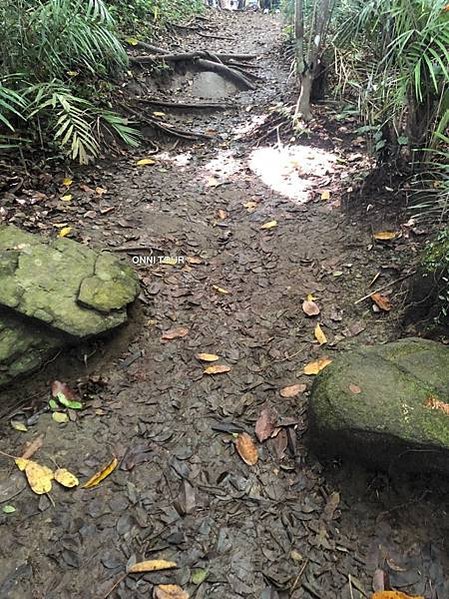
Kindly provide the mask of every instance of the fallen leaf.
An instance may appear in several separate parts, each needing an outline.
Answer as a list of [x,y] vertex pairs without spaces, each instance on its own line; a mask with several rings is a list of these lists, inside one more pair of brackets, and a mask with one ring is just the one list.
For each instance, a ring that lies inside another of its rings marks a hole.
[[58,468],[54,473],[54,479],[60,484],[65,487],[70,488],[75,487],[79,485],[79,481],[76,476],[71,473],[71,472],[64,468]]
[[261,226],[261,229],[268,230],[272,229],[276,227],[277,227],[278,223],[276,220],[272,220],[272,221],[267,222]]
[[203,261],[200,257],[194,256],[190,257],[187,257],[186,260],[189,264],[202,264],[203,262]]
[[26,443],[21,455],[21,459],[28,459],[32,457],[43,445],[44,434],[40,434],[40,435],[36,437],[33,441]]
[[166,116],[166,113],[165,113],[161,111],[155,111],[154,110],[153,115],[157,117],[162,117]]
[[15,462],[17,466],[20,471],[24,471],[30,460],[26,458],[20,457],[19,457],[15,459]]
[[277,416],[272,409],[268,408],[264,408],[261,412],[255,426],[255,432],[256,436],[261,443],[270,438],[272,434],[276,427]]
[[194,356],[198,359],[198,360],[206,362],[214,362],[218,360],[219,360],[219,356],[215,355],[216,354],[203,353],[199,353]]
[[56,423],[60,424],[68,422],[69,418],[67,414],[63,412],[53,412],[52,414],[52,418]]
[[371,599],[426,599],[422,596],[411,596],[402,592],[398,591],[379,591],[381,592],[376,592],[372,595]]
[[388,298],[380,293],[374,293],[370,296],[372,300],[381,310],[382,310],[386,312],[390,311],[392,307],[389,298]]
[[216,365],[212,365],[208,367],[204,370],[204,374],[211,375],[226,373],[232,370],[229,366],[221,364],[222,365],[218,364]]
[[[28,482],[33,492],[40,495],[51,491],[54,474],[52,470],[33,461],[28,460],[25,467],[25,473]],[[17,458],[16,463],[21,469],[17,461],[24,458]]]
[[324,200],[329,200],[330,198],[330,191],[326,190],[323,190],[321,194],[321,199]]
[[245,463],[251,466],[255,465],[258,461],[258,451],[251,437],[248,433],[245,432],[238,434],[235,443],[237,451],[240,456]]
[[201,584],[207,579],[208,575],[208,571],[204,569],[200,569],[198,568],[192,571],[191,579],[191,582],[196,585],[200,585]]
[[62,238],[67,236],[71,233],[72,229],[72,227],[68,226],[67,227],[63,227],[58,233],[58,237]]
[[425,406],[433,410],[438,410],[442,412],[447,415],[449,415],[449,404],[442,401],[432,395],[430,395],[426,398],[425,405]]
[[11,420],[10,423],[12,427],[12,428],[20,432],[27,432],[28,430],[27,426],[22,422],[21,421]]
[[173,340],[178,338],[182,338],[188,335],[189,331],[190,330],[186,327],[175,327],[164,332],[161,337],[161,340]]
[[213,177],[209,177],[207,180],[206,185],[206,187],[217,187],[221,184],[220,183],[217,179]]
[[336,492],[331,493],[327,499],[327,501],[323,511],[323,516],[325,520],[330,521],[334,518],[335,512],[338,507],[340,503],[340,493]]
[[219,293],[225,295],[231,294],[232,293],[228,290],[224,288],[220,287],[216,285],[212,285],[212,288]]
[[92,476],[82,487],[88,489],[95,487],[113,472],[116,468],[118,464],[118,460],[114,457],[109,464],[99,471]]
[[136,162],[136,165],[139,166],[154,165],[156,162],[156,160],[149,158],[143,158],[145,159],[141,159]]
[[156,571],[176,568],[178,566],[175,562],[163,560],[149,560],[140,562],[134,564],[127,569],[128,573],[152,572]]
[[349,386],[350,391],[354,394],[360,394],[362,391],[362,389],[357,385],[351,383]]
[[333,363],[331,359],[325,357],[309,363],[304,368],[304,374],[309,375],[316,375],[320,372],[330,364]]
[[71,194],[66,194],[62,196],[60,198],[62,201],[69,202],[73,199],[73,195]]
[[67,187],[67,188],[71,186],[73,182],[73,179],[69,178],[64,178],[62,182],[63,186]]
[[316,340],[320,343],[318,344],[323,345],[327,343],[327,339],[320,325],[321,324],[317,324],[315,328],[314,333]]
[[16,510],[16,508],[14,506],[10,505],[6,505],[2,507],[2,512],[6,514],[11,514],[15,512]]
[[293,385],[287,386],[281,389],[280,391],[280,395],[284,398],[291,398],[301,394],[307,389],[307,385],[305,384],[295,384]]
[[253,211],[257,206],[258,205],[257,202],[251,201],[244,203],[243,206],[249,211]]
[[227,219],[229,215],[228,214],[225,210],[219,209],[217,213],[219,218],[222,220]]
[[177,585],[157,585],[154,590],[154,599],[189,599],[189,594]]
[[314,301],[310,299],[305,299],[302,305],[303,312],[308,316],[311,317],[316,316],[320,314],[320,310],[318,306]]
[[138,45],[139,41],[139,40],[133,37],[128,37],[124,39],[128,44],[134,46]]
[[395,239],[398,237],[398,233],[394,231],[381,231],[373,233],[373,238],[380,241],[386,241]]
[[95,190],[96,194],[101,197],[105,194],[107,193],[107,189],[99,186],[95,188]]

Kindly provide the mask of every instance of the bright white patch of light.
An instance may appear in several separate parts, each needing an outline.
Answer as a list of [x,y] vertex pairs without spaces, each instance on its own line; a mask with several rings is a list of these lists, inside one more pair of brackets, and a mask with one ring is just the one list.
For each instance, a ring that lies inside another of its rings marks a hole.
[[256,149],[250,154],[249,163],[251,169],[262,181],[266,185],[275,191],[299,203],[305,203],[309,198],[309,192],[315,188],[317,178],[322,177],[333,171],[333,167],[336,159],[332,153],[314,147],[299,145],[272,147],[264,147]]

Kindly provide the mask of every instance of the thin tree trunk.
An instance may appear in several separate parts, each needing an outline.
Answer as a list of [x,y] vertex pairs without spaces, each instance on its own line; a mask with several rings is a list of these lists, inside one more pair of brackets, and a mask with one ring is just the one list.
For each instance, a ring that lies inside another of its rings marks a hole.
[[309,121],[312,119],[312,115],[310,105],[310,99],[312,87],[314,76],[314,71],[308,70],[300,76],[301,89],[297,104],[295,113],[295,117],[301,117],[305,121]]

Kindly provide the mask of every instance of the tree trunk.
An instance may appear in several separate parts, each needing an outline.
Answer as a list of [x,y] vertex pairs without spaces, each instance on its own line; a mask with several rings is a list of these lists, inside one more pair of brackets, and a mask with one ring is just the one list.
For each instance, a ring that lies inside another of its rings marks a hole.
[[312,115],[310,105],[310,101],[312,86],[314,78],[314,74],[313,71],[308,70],[300,76],[301,89],[296,108],[295,114],[295,118],[301,117],[305,121],[309,121],[312,119]]

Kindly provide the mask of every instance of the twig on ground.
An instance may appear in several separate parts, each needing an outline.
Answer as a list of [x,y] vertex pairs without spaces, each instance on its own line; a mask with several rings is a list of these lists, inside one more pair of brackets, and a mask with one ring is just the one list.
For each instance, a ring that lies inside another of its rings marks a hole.
[[354,306],[370,298],[373,294],[378,293],[379,293],[392,286],[396,284],[405,280],[416,273],[416,270],[411,271],[405,275],[389,283],[388,283],[381,287],[376,289],[376,290],[370,292],[361,298],[354,302]]

